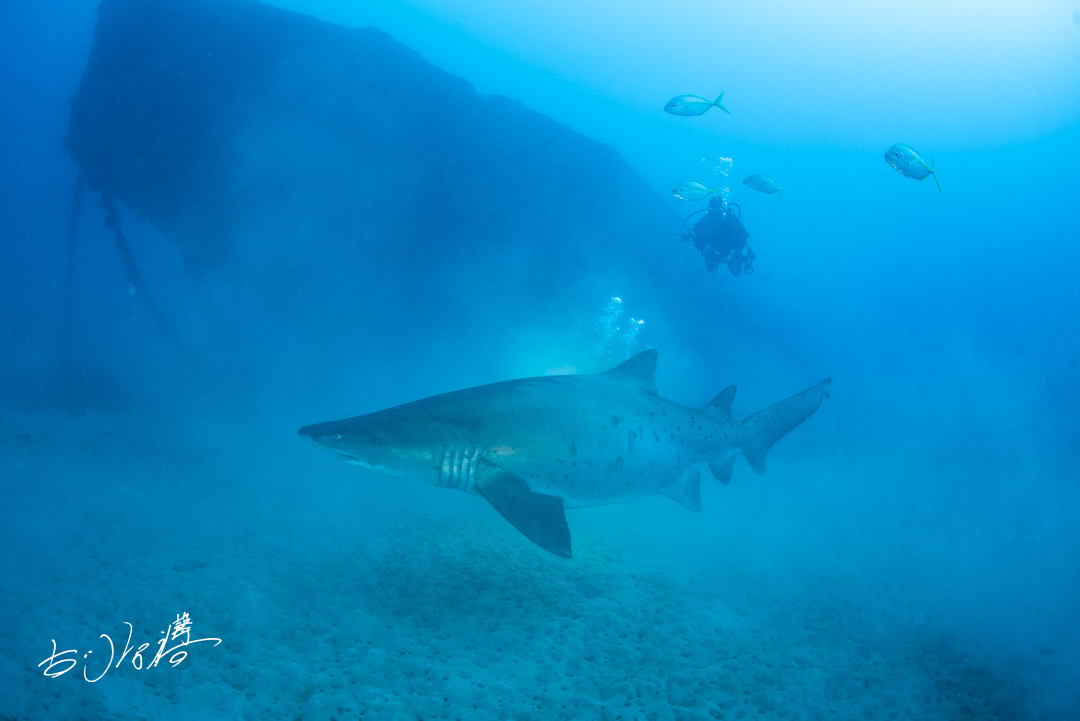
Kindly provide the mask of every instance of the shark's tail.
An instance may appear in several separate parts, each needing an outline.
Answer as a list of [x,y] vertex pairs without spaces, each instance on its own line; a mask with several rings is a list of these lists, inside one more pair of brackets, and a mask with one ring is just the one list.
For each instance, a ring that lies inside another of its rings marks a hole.
[[831,379],[825,379],[814,386],[785,400],[752,414],[742,421],[743,439],[739,445],[750,466],[759,474],[764,474],[766,467],[766,454],[773,444],[815,412],[824,398],[829,396]]

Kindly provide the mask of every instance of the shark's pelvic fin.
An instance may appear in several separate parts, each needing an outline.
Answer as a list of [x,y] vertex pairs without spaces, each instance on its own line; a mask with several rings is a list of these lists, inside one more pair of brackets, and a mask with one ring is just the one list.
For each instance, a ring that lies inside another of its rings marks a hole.
[[657,395],[658,393],[655,383],[655,375],[657,363],[657,349],[648,349],[630,358],[614,368],[604,372],[603,375],[624,379],[632,382],[642,390],[652,395]]
[[725,421],[730,421],[732,416],[731,411],[732,403],[737,390],[737,386],[731,385],[726,388],[722,391],[709,403],[703,407],[703,411],[712,417]]
[[765,473],[767,452],[776,441],[802,422],[818,408],[824,397],[828,397],[831,379],[825,379],[814,386],[787,399],[748,416],[742,423],[744,436],[739,445],[751,467],[759,474]]
[[666,495],[692,511],[701,512],[700,487],[701,474],[697,467],[690,467],[680,478],[677,482],[662,491]]
[[571,558],[571,540],[562,498],[530,491],[524,481],[518,476],[508,472],[501,472],[477,482],[476,489],[499,513],[527,538],[551,553],[564,558]]

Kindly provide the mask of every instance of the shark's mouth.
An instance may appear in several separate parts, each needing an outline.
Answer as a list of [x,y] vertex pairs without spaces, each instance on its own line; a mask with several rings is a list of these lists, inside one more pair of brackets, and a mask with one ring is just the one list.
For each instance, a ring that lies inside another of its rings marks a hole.
[[400,469],[375,463],[346,453],[338,452],[339,458],[352,465],[381,474],[398,477],[407,476],[408,474]]

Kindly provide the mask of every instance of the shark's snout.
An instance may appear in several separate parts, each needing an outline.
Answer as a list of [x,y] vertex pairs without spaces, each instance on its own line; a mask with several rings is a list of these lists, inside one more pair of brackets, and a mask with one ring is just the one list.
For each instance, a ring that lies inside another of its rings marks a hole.
[[430,453],[425,447],[418,447],[395,435],[380,431],[369,422],[370,416],[360,416],[346,419],[304,426],[298,429],[298,434],[309,439],[317,445],[336,454],[349,463],[392,476],[414,476],[428,469]]
[[323,423],[304,426],[298,430],[298,434],[305,437],[319,445],[332,446],[336,443],[342,441],[342,434],[334,427],[332,423]]
[[318,446],[336,453],[346,461],[356,463],[361,462],[348,447],[350,445],[346,440],[339,423],[329,422],[330,423],[315,424],[302,427],[297,431],[299,435],[306,438]]

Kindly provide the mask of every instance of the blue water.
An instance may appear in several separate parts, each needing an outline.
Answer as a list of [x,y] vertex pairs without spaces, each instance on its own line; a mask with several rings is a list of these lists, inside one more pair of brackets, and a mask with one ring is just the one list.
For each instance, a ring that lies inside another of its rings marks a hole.
[[[252,188],[232,252],[201,265],[138,209],[119,204],[125,231],[152,298],[132,288],[92,191],[78,218],[70,331],[64,321],[67,234],[77,169],[62,140],[93,42],[94,2],[6,3],[0,11],[0,434],[0,605],[0,719],[179,719],[1080,719],[1080,179],[1080,29],[1076,3],[787,3],[643,8],[598,4],[395,3],[367,9],[338,1],[297,0],[279,5],[346,27],[374,26],[484,94],[501,94],[617,150],[670,214],[670,233],[621,243],[603,235],[614,187],[564,177],[522,177],[508,161],[476,188],[414,187],[415,167],[370,191],[402,222],[439,228],[437,194],[482,198],[490,212],[467,237],[449,227],[415,248],[394,247],[395,220],[367,227],[363,208],[341,204],[365,159],[337,164],[332,137],[297,131],[271,110],[226,152],[235,183]],[[707,481],[698,515],[662,497],[568,512],[575,558],[558,560],[529,543],[478,498],[354,469],[296,437],[297,428],[483,383],[555,372],[594,372],[646,347],[658,348],[661,396],[698,406],[734,382],[739,417],[832,376],[832,394],[815,415],[777,444],[762,478],[738,460],[730,486]],[[671,198],[670,188],[686,179],[720,187],[740,207],[758,260],[752,276],[713,273],[679,234],[681,218],[705,206]],[[598,209],[581,233],[541,238],[506,214],[542,184],[565,184]],[[900,176],[882,156],[897,141],[932,159],[943,189]],[[661,111],[673,95],[723,93],[730,113],[676,118]],[[167,627],[186,612],[192,625],[187,658],[147,668]],[[385,99],[387,121],[438,129],[455,115],[413,117],[408,87]],[[751,173],[767,173],[783,185],[783,199],[750,191],[740,180]],[[48,677],[54,640],[74,668]],[[180,342],[169,339],[147,308],[158,305]],[[258,181],[285,168],[290,179],[267,192]]]

